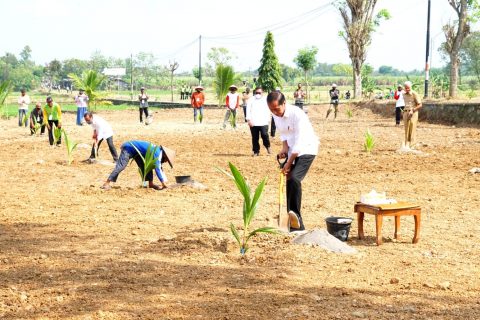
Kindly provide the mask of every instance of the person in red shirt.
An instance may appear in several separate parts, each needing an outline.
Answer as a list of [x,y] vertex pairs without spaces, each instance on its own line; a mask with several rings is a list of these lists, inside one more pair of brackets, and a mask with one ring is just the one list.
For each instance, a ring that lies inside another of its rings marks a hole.
[[201,86],[197,86],[191,96],[191,104],[193,108],[194,114],[194,123],[198,122],[197,121],[197,113],[199,113],[199,122],[202,123],[203,119],[203,109],[204,105],[205,97],[202,91],[205,89]]

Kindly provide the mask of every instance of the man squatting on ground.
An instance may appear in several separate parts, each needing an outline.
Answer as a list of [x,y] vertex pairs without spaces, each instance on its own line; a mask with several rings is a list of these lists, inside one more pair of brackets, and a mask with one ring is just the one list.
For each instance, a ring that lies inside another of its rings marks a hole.
[[280,92],[271,92],[267,97],[268,106],[273,115],[274,120],[282,142],[282,148],[278,155],[281,159],[287,157],[287,161],[282,170],[287,177],[287,184],[286,189],[287,197],[287,209],[290,219],[291,231],[305,230],[301,214],[302,187],[301,183],[308,171],[318,152],[319,141],[309,120],[307,115],[299,108],[291,105],[287,105],[285,96]]
[[[24,125],[26,128],[28,124],[27,112],[28,114],[29,105],[31,101],[29,96],[27,94],[26,96],[26,91],[25,89],[21,89],[21,95],[18,99],[19,108],[18,111],[18,117],[19,117],[18,121],[18,125],[20,126]],[[23,123],[24,119],[25,117],[25,123]]]
[[332,84],[332,89],[328,91],[331,99],[330,104],[330,106],[327,112],[326,118],[328,118],[328,117],[332,110],[334,110],[334,119],[336,119],[338,111],[339,99],[340,92],[339,91],[336,84]]
[[[44,125],[46,125],[48,132],[49,142],[52,146],[54,142],[53,129],[54,124],[57,128],[61,128],[62,124],[61,123],[62,117],[61,106],[56,103],[54,103],[52,97],[47,97],[46,102],[48,103],[44,107],[43,111],[43,115]],[[57,142],[58,147],[61,143],[61,134]]]
[[43,135],[45,131],[45,127],[43,115],[43,111],[41,107],[41,103],[37,102],[35,106],[35,107],[30,114],[30,129],[31,135],[35,134],[36,133],[35,128],[35,124],[39,124],[40,126],[41,134]]
[[142,87],[138,96],[138,99],[140,103],[139,108],[139,115],[140,123],[143,123],[143,113],[144,113],[146,118],[148,118],[149,115],[148,110],[148,102],[149,96],[145,93],[145,89],[146,88]]
[[167,187],[166,183],[168,179],[162,170],[162,163],[168,162],[172,169],[175,156],[175,151],[162,146],[156,146],[149,142],[136,140],[128,141],[122,144],[121,148],[121,152],[114,169],[106,181],[101,188],[107,190],[111,189],[110,182],[116,182],[119,174],[126,168],[130,160],[133,159],[141,170],[143,175],[145,170],[143,161],[141,156],[145,157],[147,151],[150,146],[155,149],[154,158],[157,159],[155,166],[155,171],[157,176],[161,183],[162,187],[158,186],[153,183],[153,170],[146,174],[146,179],[148,182],[148,187],[156,190],[160,190]]
[[197,86],[191,96],[191,103],[194,113],[194,123],[198,122],[197,121],[197,113],[199,113],[199,122],[202,123],[203,119],[203,113],[204,107],[205,97],[203,93],[204,88],[201,86]]
[[[109,123],[98,115],[94,115],[90,112],[84,113],[84,116],[86,123],[91,125],[94,131],[93,136],[94,141],[90,157],[88,161],[92,163],[98,154],[99,147],[104,139],[106,140],[111,154],[115,163],[118,159],[117,152],[113,142],[113,132],[112,128]],[[94,147],[97,146],[97,148]]]
[[411,90],[412,83],[410,81],[406,81],[404,85],[405,91],[403,95],[405,104],[405,108],[404,110],[403,117],[405,128],[405,138],[403,147],[408,148],[414,148],[416,141],[416,129],[418,121],[418,112],[422,107],[422,102],[420,97],[415,91]]
[[263,95],[263,91],[261,87],[257,87],[254,91],[254,97],[249,99],[247,104],[246,113],[246,119],[250,128],[251,133],[252,137],[252,144],[253,156],[259,156],[260,150],[259,139],[259,135],[261,135],[264,147],[267,149],[267,153],[270,154],[270,143],[268,133],[268,125],[270,121],[270,111],[267,104],[266,99]]

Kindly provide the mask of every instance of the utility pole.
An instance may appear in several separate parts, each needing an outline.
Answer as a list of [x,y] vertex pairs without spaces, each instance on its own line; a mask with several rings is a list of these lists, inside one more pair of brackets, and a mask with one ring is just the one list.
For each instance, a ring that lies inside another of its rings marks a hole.
[[199,85],[201,85],[202,81],[202,75],[201,58],[201,41],[202,37],[200,34],[199,39]]
[[131,100],[133,103],[133,54],[131,54],[130,66],[131,78],[130,76],[131,84]]
[[430,44],[430,26],[431,6],[431,0],[428,0],[427,22],[427,26],[426,45],[426,52],[425,73],[425,83],[424,94],[424,98],[427,98],[428,96],[429,74],[429,68],[430,70],[429,64]]

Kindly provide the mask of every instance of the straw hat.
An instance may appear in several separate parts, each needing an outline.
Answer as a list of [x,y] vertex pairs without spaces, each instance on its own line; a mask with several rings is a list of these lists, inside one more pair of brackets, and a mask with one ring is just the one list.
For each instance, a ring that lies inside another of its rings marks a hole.
[[164,146],[161,146],[162,149],[167,159],[167,161],[171,167],[172,168],[173,168],[173,164],[175,160],[175,156],[176,152],[175,151]]
[[232,85],[228,88],[231,89],[237,90],[238,89],[237,86],[233,85]]
[[204,88],[203,87],[199,85],[200,86],[197,86],[193,89],[198,90],[196,89],[204,90]]

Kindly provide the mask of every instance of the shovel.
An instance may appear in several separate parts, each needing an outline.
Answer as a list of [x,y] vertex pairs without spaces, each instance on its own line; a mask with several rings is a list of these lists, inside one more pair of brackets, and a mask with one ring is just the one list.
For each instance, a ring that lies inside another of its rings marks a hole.
[[283,197],[285,188],[284,183],[284,179],[285,177],[282,171],[282,170],[288,159],[286,157],[283,163],[280,160],[280,158],[277,154],[277,161],[279,164],[280,169],[279,186],[279,191],[278,195],[279,201],[279,214],[278,223],[279,229],[280,231],[288,233],[290,230],[290,222],[289,215],[285,212],[282,209],[283,201]]

